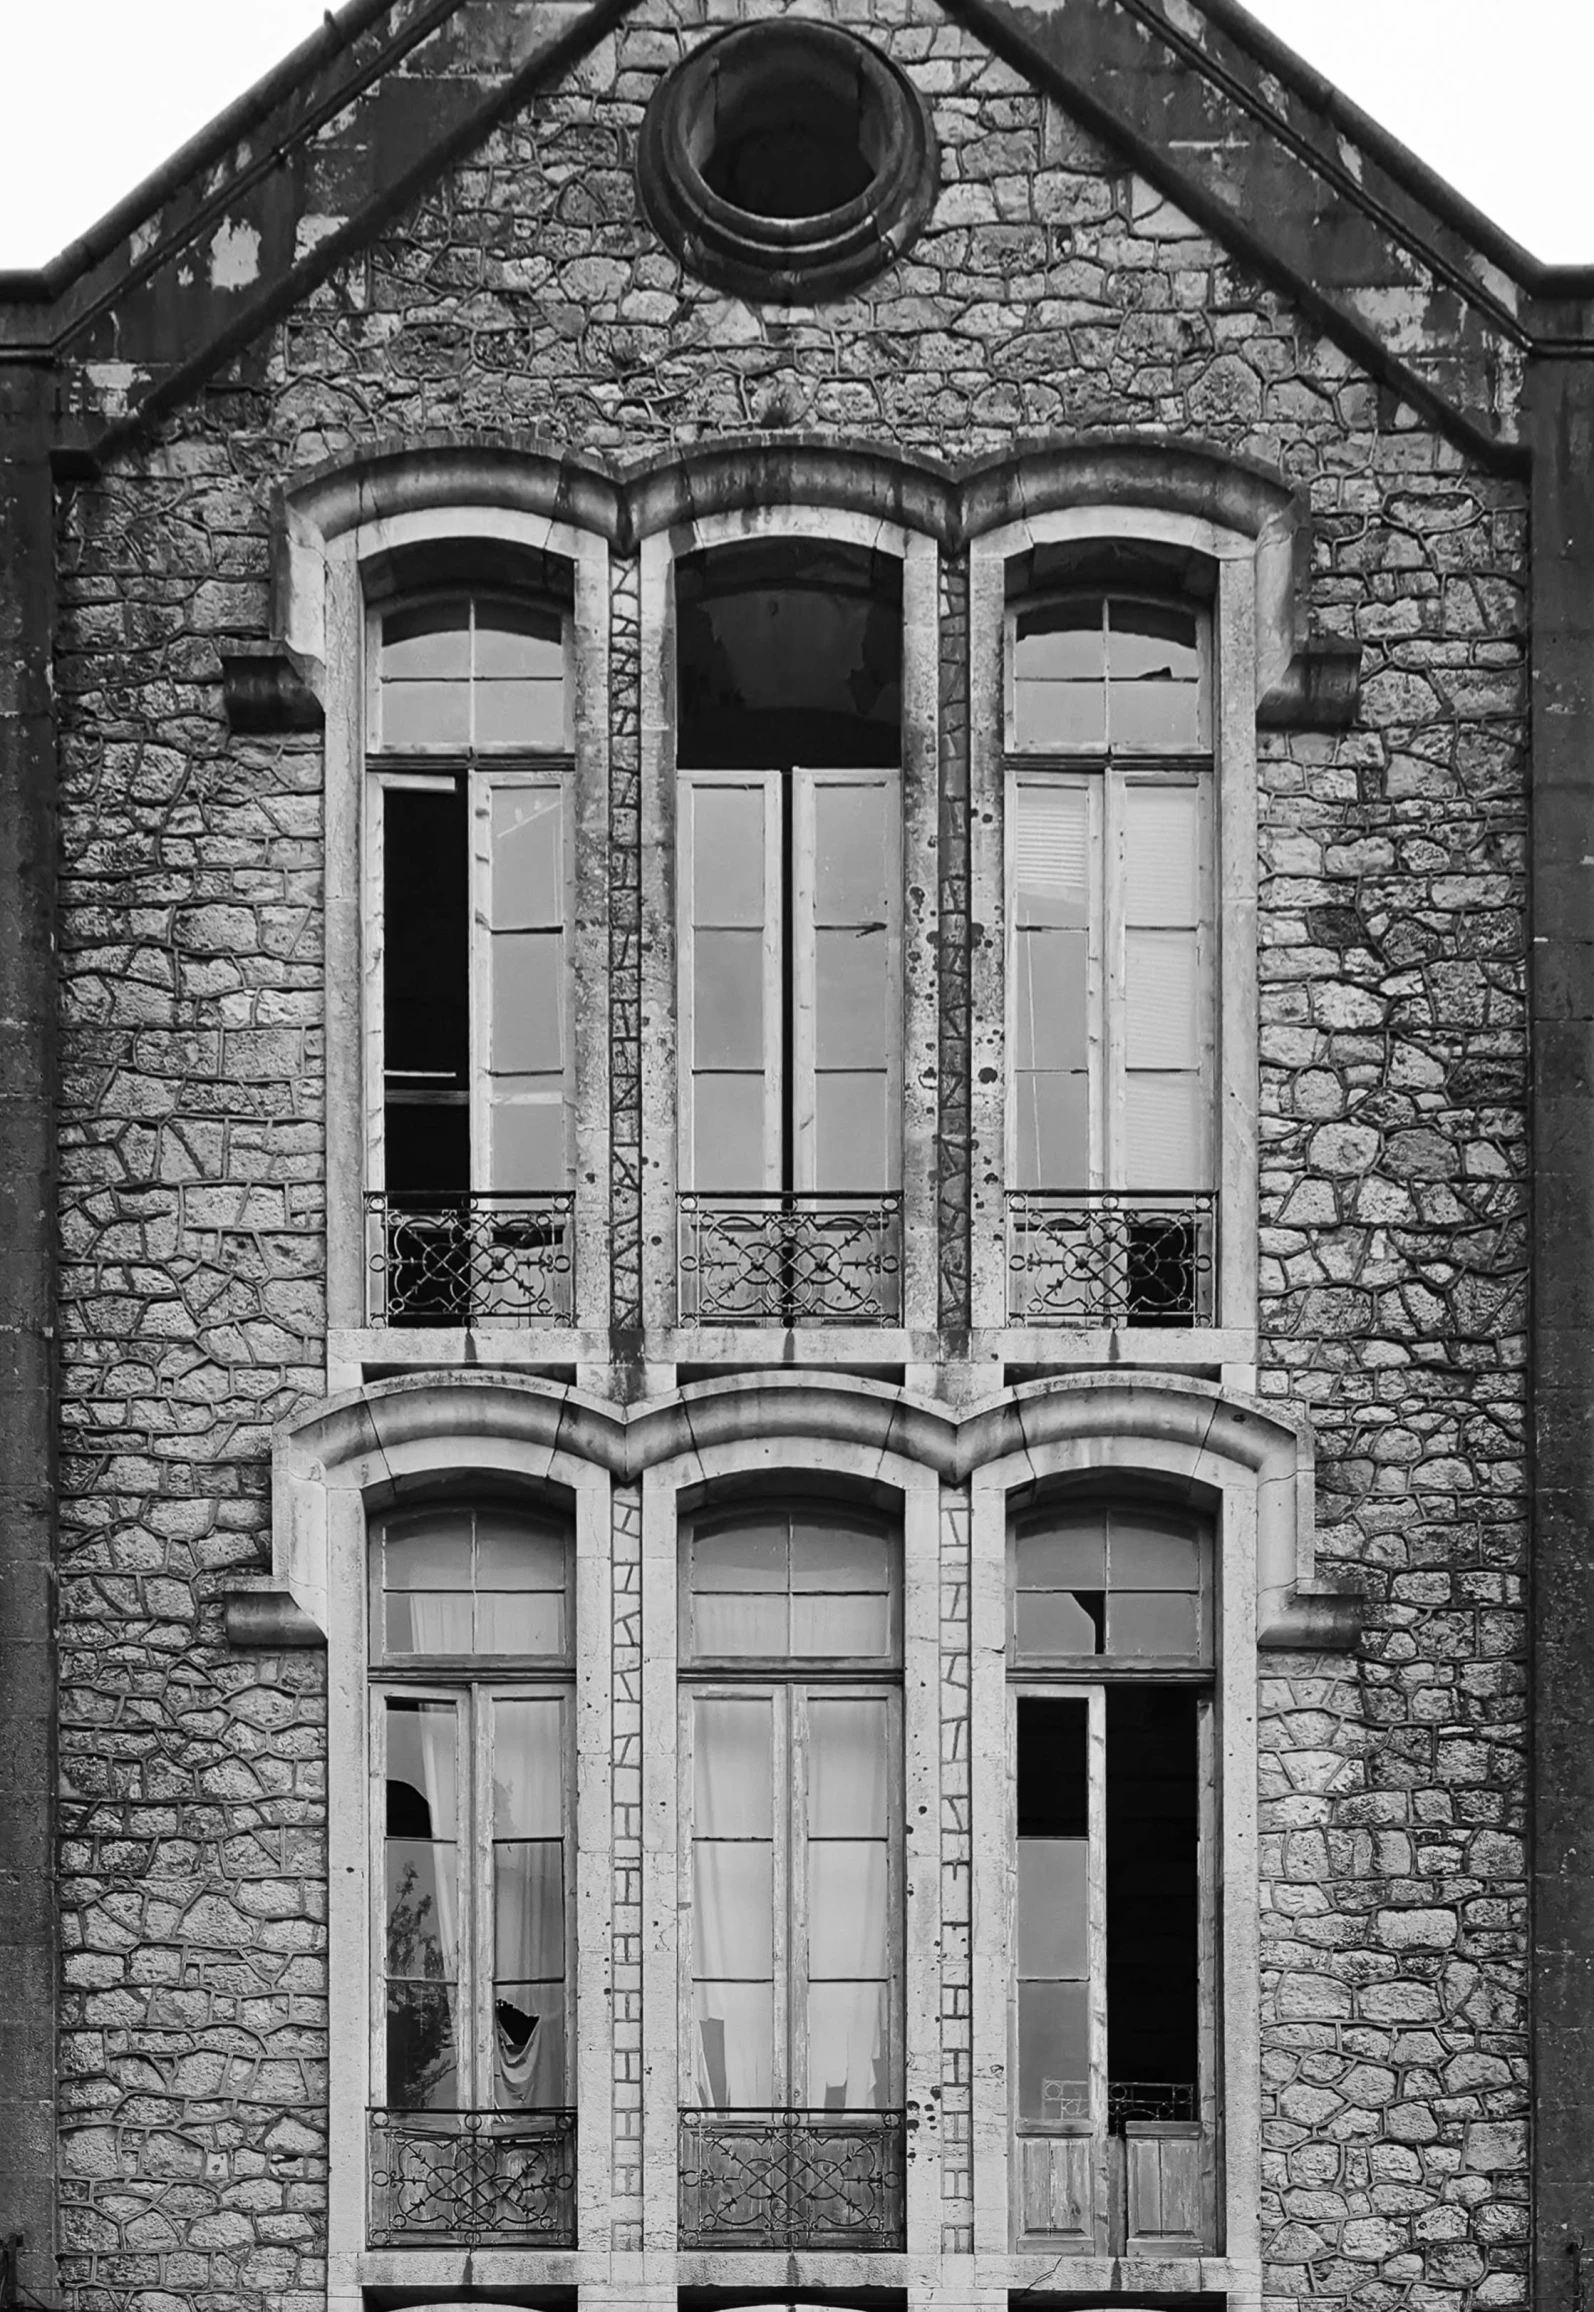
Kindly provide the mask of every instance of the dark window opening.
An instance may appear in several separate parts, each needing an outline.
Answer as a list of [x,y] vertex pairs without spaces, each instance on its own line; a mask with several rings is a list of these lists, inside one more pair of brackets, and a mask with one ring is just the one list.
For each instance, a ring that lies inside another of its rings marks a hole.
[[726,61],[715,78],[713,112],[687,141],[706,184],[722,199],[751,216],[785,220],[822,216],[864,196],[875,176],[875,158],[867,147],[880,141],[867,87],[853,57],[807,46],[765,44]]
[[[389,1108],[468,1097],[469,1002],[468,974],[467,830],[463,790],[457,786],[444,790],[390,788],[383,801],[383,986],[386,1090]],[[400,1188],[424,1184],[403,1178],[389,1161],[389,1185]],[[468,1168],[449,1185],[468,1181]]]
[[895,557],[811,541],[741,543],[683,558],[676,569],[679,659],[677,765],[692,769],[893,768],[900,760],[901,678],[901,565]]
[[1190,1689],[1125,1685],[1107,1691],[1106,1857],[1109,2112],[1112,2121],[1197,2117],[1199,1920],[1197,1698]]

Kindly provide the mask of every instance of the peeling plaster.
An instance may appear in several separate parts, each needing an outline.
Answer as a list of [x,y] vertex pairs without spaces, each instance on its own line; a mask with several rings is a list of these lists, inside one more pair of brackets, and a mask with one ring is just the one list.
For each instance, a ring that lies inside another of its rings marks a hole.
[[227,222],[220,227],[211,244],[210,255],[210,281],[213,288],[218,290],[248,287],[259,279],[261,236],[257,229],[245,223]]

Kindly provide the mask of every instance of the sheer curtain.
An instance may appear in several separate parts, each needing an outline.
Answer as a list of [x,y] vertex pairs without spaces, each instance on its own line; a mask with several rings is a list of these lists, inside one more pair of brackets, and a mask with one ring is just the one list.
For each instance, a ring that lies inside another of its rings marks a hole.
[[449,2108],[460,2101],[458,2009],[459,1983],[459,1840],[456,1706],[450,1702],[389,1699],[386,1710],[387,1756],[386,1918],[388,2095],[393,2104],[411,2108]]

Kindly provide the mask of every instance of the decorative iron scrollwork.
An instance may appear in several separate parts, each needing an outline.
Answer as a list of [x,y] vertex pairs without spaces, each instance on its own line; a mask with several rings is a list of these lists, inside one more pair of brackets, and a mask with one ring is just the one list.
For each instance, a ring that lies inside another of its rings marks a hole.
[[901,1198],[895,1193],[866,1197],[809,1192],[772,1191],[737,1195],[682,1193],[679,1198],[679,1304],[682,1324],[891,1324],[901,1321]]
[[685,2108],[680,2113],[680,2242],[683,2247],[892,2251],[905,2245],[904,2113],[897,2111],[723,2111]]
[[1018,1326],[1116,1327],[1129,1324],[1191,1327],[1212,1323],[1216,1259],[1217,1199],[1216,1191],[1014,1190],[1007,1195],[1008,1323]]
[[366,1195],[370,1322],[398,1326],[475,1325],[483,1322],[570,1324],[573,1312],[573,1195],[569,1191],[522,1193],[472,1190],[429,1196],[391,1196],[379,1190]]
[[374,2110],[369,2113],[370,2237],[372,2245],[519,2241],[554,2247],[575,2245],[575,2114],[572,2109],[527,2112]]

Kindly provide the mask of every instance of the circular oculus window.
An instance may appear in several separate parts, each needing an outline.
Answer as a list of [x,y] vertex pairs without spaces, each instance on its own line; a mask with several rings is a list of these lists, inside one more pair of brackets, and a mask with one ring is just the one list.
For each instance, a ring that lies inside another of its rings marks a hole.
[[639,148],[642,199],[656,230],[690,270],[719,287],[766,302],[805,303],[844,294],[904,252],[928,217],[937,189],[936,147],[924,107],[906,78],[871,45],[832,26],[793,20],[732,28],[704,43],[667,76],[648,105]]

